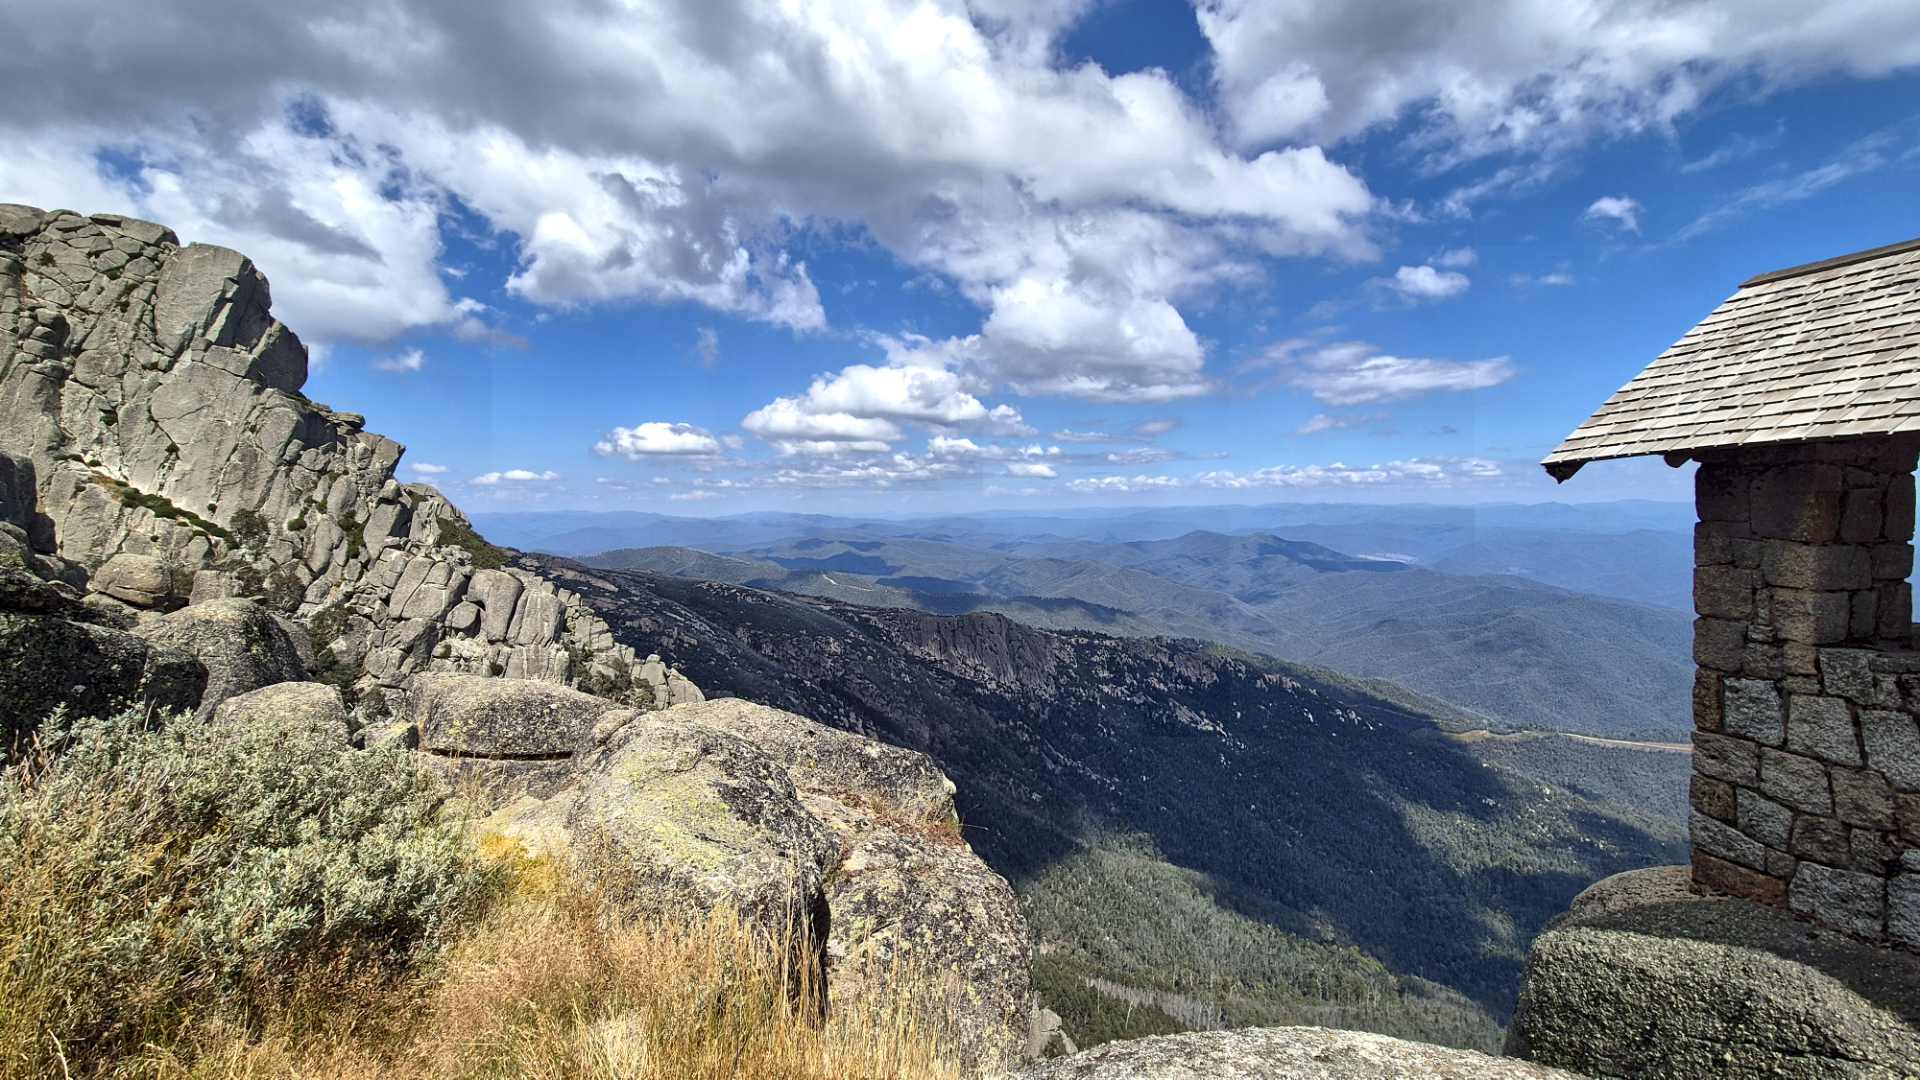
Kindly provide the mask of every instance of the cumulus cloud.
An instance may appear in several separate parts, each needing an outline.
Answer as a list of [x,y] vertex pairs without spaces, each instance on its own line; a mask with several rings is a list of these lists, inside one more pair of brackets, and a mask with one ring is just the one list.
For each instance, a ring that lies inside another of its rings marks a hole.
[[594,452],[602,456],[619,456],[635,461],[658,456],[709,456],[721,453],[722,443],[711,433],[690,423],[642,422],[634,427],[616,427],[594,445]]
[[540,471],[516,468],[502,471],[493,471],[473,477],[470,482],[478,486],[490,487],[507,484],[545,483],[560,480],[560,475],[552,470]]
[[[0,35],[36,44],[13,59],[10,76],[35,90],[34,107],[1,118],[0,197],[138,211],[253,255],[276,281],[282,316],[310,338],[380,341],[415,327],[445,327],[466,335],[504,334],[449,289],[495,287],[549,308],[613,302],[686,303],[803,332],[830,321],[802,253],[853,236],[951,284],[986,312],[969,354],[974,370],[1032,392],[1111,400],[1167,400],[1204,391],[1203,351],[1179,307],[1224,278],[1254,275],[1263,256],[1367,256],[1376,201],[1364,183],[1314,145],[1253,152],[1223,144],[1209,110],[1159,69],[1117,74],[1061,62],[1057,39],[1091,5],[1077,0],[1030,6],[991,0],[888,0],[862,5],[565,0],[533,9],[499,0],[449,6],[421,0],[348,0],[309,12],[221,0],[121,17],[109,0],[80,0],[45,11],[0,10]],[[442,230],[496,234],[518,261],[504,283],[441,274]],[[201,62],[206,25],[245,45],[211,66]],[[137,167],[102,170],[105,151]]]
[[378,359],[373,364],[374,368],[381,371],[398,373],[415,372],[423,369],[426,359],[423,350],[415,347],[399,353]]
[[1441,250],[1431,261],[1431,265],[1449,269],[1463,269],[1472,267],[1478,262],[1478,256],[1476,250],[1470,247]]
[[1440,300],[1454,297],[1466,292],[1470,285],[1468,276],[1457,271],[1438,269],[1432,265],[1401,266],[1391,278],[1375,279],[1375,283],[1413,302]]
[[1198,0],[1199,23],[1213,50],[1213,78],[1239,145],[1253,147],[1278,141],[1340,140],[1402,120],[1414,127],[1414,140],[1442,163],[1507,151],[1549,154],[1597,136],[1668,130],[1726,84],[1745,79],[1763,91],[1835,73],[1870,77],[1920,64],[1920,8],[1903,0],[1861,0],[1843,5],[1747,4],[1736,15],[1714,0],[1684,0],[1655,4],[1618,0],[1571,4],[1558,0],[1467,0],[1437,6],[1370,1],[1342,5],[1300,0]]
[[449,471],[446,466],[425,462],[410,462],[408,468],[415,473],[424,476],[432,476],[443,475]]
[[1348,406],[1403,400],[1437,392],[1458,392],[1492,387],[1512,379],[1518,370],[1505,356],[1476,362],[1400,357],[1382,353],[1366,342],[1318,343],[1297,339],[1274,344],[1248,368],[1278,368],[1281,382],[1308,391],[1315,398],[1329,405]]
[[1044,463],[1020,462],[1013,462],[1006,465],[1007,472],[1011,475],[1019,477],[1052,479],[1058,475],[1053,467]]
[[1629,196],[1602,196],[1587,207],[1582,216],[1584,220],[1601,223],[1610,223],[1625,231],[1637,234],[1641,231],[1641,217],[1644,209],[1638,201]]
[[999,435],[1031,433],[1018,411],[1007,405],[986,406],[975,394],[986,386],[979,377],[925,363],[898,363],[882,366],[858,364],[815,377],[803,395],[779,398],[744,417],[741,427],[789,452],[885,451],[904,434],[902,425],[910,423]]

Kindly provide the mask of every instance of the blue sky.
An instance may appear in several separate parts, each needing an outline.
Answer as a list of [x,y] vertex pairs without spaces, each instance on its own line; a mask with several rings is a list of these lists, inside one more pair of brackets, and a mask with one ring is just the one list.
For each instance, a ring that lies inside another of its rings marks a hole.
[[[404,471],[476,510],[568,507],[722,513],[761,509],[896,511],[1319,499],[1449,501],[1686,496],[1687,476],[1649,461],[1596,466],[1557,492],[1531,462],[1751,274],[1920,235],[1920,4],[1641,4],[1479,0],[1458,6],[1081,0],[818,4],[795,10],[651,2],[517,6],[346,2],[325,21],[288,6],[178,0],[135,29],[84,2],[3,30],[28,44],[28,107],[9,111],[0,200],[134,212],[251,254],[273,281],[277,312],[315,349],[308,392],[410,446]],[[199,27],[230,24],[234,53],[211,65]]]

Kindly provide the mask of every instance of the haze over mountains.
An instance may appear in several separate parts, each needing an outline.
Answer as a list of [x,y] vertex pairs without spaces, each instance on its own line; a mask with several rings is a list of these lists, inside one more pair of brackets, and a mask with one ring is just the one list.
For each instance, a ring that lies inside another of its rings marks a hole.
[[1599,735],[1674,739],[1687,731],[1691,511],[1682,504],[1625,502],[1609,504],[1477,507],[1296,505],[1040,515],[981,515],[897,520],[766,514],[717,519],[578,513],[493,515],[481,527],[511,546],[587,557],[591,563],[939,613],[996,611],[1035,626],[1198,638],[1403,686],[1480,714],[1486,726],[1539,728]]

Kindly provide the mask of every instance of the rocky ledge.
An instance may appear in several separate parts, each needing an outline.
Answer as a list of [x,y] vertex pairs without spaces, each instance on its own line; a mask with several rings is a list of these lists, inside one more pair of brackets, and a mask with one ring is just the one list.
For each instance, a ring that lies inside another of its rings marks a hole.
[[1370,1033],[1309,1027],[1294,1027],[1192,1033],[1112,1043],[1069,1057],[1037,1065],[1016,1074],[1017,1080],[1415,1080],[1580,1080],[1574,1074],[1531,1063],[1407,1041]]
[[1507,1050],[1510,1054],[1604,1078],[1853,1078],[1883,1080],[1920,1076],[1920,956],[1865,944],[1744,899],[1696,895],[1690,888],[1688,867],[1639,870],[1603,880],[1576,897],[1569,912],[1550,924],[1532,946]]

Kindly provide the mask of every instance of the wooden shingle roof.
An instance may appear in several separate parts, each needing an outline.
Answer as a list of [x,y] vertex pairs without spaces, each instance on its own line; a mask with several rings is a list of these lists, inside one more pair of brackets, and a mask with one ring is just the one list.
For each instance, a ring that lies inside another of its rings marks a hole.
[[1920,431],[1920,239],[1758,276],[1750,280],[1598,409],[1542,462],[1547,471],[1563,481],[1587,461],[1751,445]]

